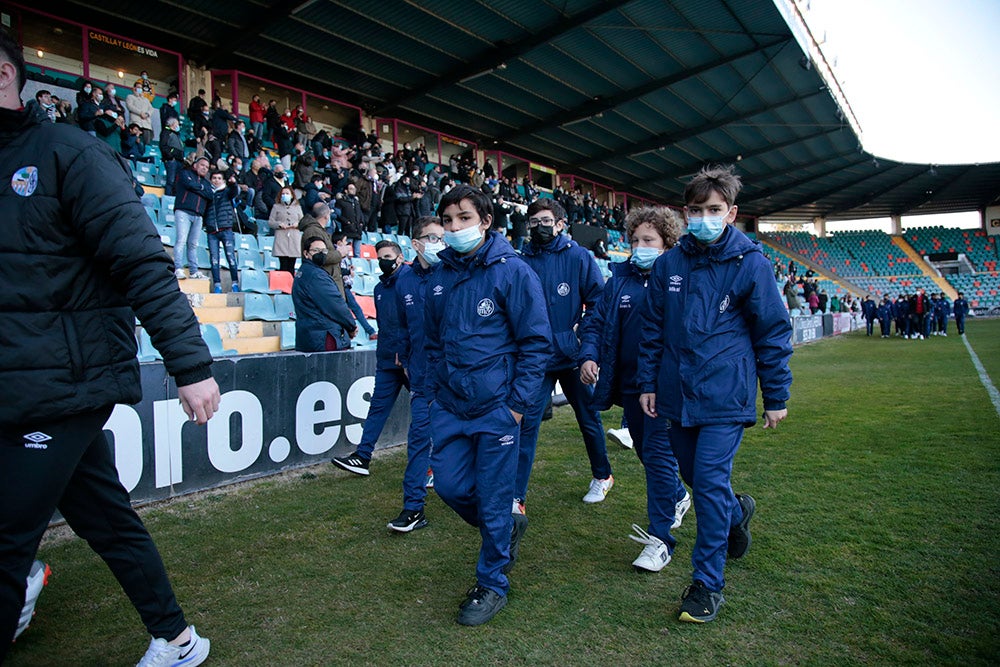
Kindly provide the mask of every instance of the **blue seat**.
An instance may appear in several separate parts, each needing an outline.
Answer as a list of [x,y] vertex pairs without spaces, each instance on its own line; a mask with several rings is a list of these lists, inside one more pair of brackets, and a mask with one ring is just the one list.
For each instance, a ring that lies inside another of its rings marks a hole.
[[278,259],[274,257],[270,249],[268,249],[263,251],[263,256],[262,269],[265,271],[280,270],[280,263]]
[[232,350],[224,348],[221,337],[218,331],[214,326],[202,324],[200,327],[202,337],[209,349],[210,353],[213,357],[228,356],[233,356],[238,354],[237,350]]
[[295,350],[295,321],[283,321],[281,323],[280,350]]
[[139,328],[138,343],[138,350],[137,357],[140,362],[162,361],[162,356],[153,345],[150,336],[144,328]]
[[238,234],[234,234],[234,244],[237,249],[250,250],[259,255],[260,250],[257,237],[249,234]]
[[274,242],[274,237],[269,235],[259,233],[257,236],[259,250],[263,252],[272,250]]
[[256,271],[263,271],[263,265],[261,261],[260,253],[254,249],[245,249],[237,246],[236,251],[237,264],[240,269],[252,269]]
[[355,257],[350,260],[355,271],[355,275],[358,276],[369,273],[370,269],[370,265],[368,260],[363,258]]
[[373,296],[375,287],[378,283],[379,279],[372,275],[364,274],[359,276],[355,276],[352,290],[358,295],[367,296]]
[[278,294],[274,296],[274,310],[276,315],[281,316],[281,319],[286,320],[294,320],[296,316],[295,313],[294,303],[291,295],[287,294]]
[[[266,272],[250,268],[241,268],[240,273],[240,288],[242,292],[255,293],[267,295],[270,294],[277,294],[281,290],[271,290],[269,287],[269,282]],[[273,311],[273,305],[271,310]]]
[[176,245],[176,230],[173,226],[168,226],[156,221],[155,225],[160,236],[161,243],[165,246],[172,247]]
[[411,246],[402,247],[405,262],[411,262],[417,259],[417,253]]
[[156,224],[159,220],[159,216],[156,210],[149,206],[144,206],[145,210],[150,220]]
[[151,193],[146,193],[142,196],[141,200],[144,206],[151,208],[155,211],[159,211],[161,204],[160,197],[155,194]]
[[396,241],[401,248],[412,247],[411,240],[410,236],[402,235],[396,235]]
[[266,294],[252,293],[246,293],[244,304],[244,320],[249,321],[260,320],[272,322],[282,321],[287,319],[277,314],[276,315],[274,304],[270,296]]

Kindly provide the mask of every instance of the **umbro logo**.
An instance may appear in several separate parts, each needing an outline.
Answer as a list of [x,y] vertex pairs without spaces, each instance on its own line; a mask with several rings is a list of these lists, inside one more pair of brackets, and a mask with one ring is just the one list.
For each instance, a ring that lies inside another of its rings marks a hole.
[[48,446],[47,442],[51,440],[52,437],[39,431],[38,431],[23,435],[25,441],[24,446],[27,448],[45,450]]
[[433,289],[433,295],[438,296],[442,294],[443,292],[443,286],[439,284],[440,285],[436,285]]
[[671,285],[678,285],[682,282],[683,278],[682,276],[678,275],[674,275],[670,276],[669,280],[670,280]]
[[503,446],[507,446],[513,444],[515,438],[510,433],[499,438],[499,443]]

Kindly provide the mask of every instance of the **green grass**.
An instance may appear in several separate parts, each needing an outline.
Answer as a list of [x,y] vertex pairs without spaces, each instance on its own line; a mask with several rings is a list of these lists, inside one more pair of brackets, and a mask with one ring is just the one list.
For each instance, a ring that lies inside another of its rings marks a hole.
[[[512,581],[510,605],[487,626],[466,629],[454,623],[458,604],[473,581],[478,535],[431,494],[427,509],[430,527],[408,536],[390,535],[384,525],[400,508],[401,454],[377,457],[371,479],[349,477],[324,465],[276,479],[150,508],[143,514],[160,547],[188,619],[213,641],[211,665],[344,665],[551,664],[569,665],[748,664],[995,664],[1000,654],[1000,520],[1000,420],[981,386],[959,336],[917,341],[871,339],[855,334],[796,349],[790,418],[776,431],[748,430],[735,465],[734,488],[754,494],[758,504],[751,552],[727,568],[727,602],[715,624],[696,626],[676,622],[679,593],[688,582],[696,522],[691,514],[680,530],[674,561],[658,575],[638,575],[629,566],[640,548],[627,538],[630,522],[645,523],[643,473],[632,451],[610,450],[617,484],[605,503],[587,507],[580,501],[590,478],[584,450],[568,408],[543,425],[529,504],[530,525]],[[40,552],[56,573],[39,603],[36,621],[11,652],[10,666],[134,664],[148,642],[134,612],[101,561],[77,538],[49,543]],[[972,321],[967,335],[996,382],[1000,381],[1000,321]],[[620,410],[606,413],[606,425],[617,426]]]

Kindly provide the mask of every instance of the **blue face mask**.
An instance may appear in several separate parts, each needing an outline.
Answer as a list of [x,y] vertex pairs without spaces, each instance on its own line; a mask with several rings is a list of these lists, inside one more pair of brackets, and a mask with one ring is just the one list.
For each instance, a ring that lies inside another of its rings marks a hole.
[[424,247],[423,256],[429,265],[434,265],[441,261],[437,254],[446,247],[444,243],[436,242],[438,243],[424,243]]
[[706,244],[715,241],[723,232],[726,226],[725,219],[728,214],[728,210],[725,214],[714,216],[704,216],[700,217],[688,216],[688,224],[687,231],[691,234],[699,241]]
[[467,253],[477,246],[483,237],[482,233],[478,225],[474,225],[456,232],[445,231],[444,236],[445,243],[457,252],[461,254]]
[[645,270],[649,270],[663,251],[656,248],[639,246],[632,251],[631,262],[641,269]]

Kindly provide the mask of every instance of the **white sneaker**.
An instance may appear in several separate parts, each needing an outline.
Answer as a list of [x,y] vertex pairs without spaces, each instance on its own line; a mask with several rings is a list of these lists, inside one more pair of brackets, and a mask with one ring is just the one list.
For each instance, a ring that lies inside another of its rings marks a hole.
[[203,663],[208,657],[210,650],[210,640],[197,635],[194,625],[190,626],[191,638],[187,645],[181,646],[170,645],[165,639],[152,639],[146,653],[135,667],[195,667]]
[[43,589],[47,584],[51,571],[50,566],[36,559],[33,563],[26,582],[26,589],[25,602],[21,612],[19,622],[14,635],[15,640],[27,629],[31,622],[36,604]]
[[193,271],[189,271],[189,277],[192,279],[197,279],[201,280],[204,279],[208,279],[208,276],[204,274],[197,269]]
[[588,503],[595,503],[602,502],[613,486],[614,482],[613,476],[609,476],[609,478],[601,480],[596,478],[591,481],[588,492],[583,498],[583,502]]
[[664,542],[648,533],[636,524],[632,524],[632,529],[637,534],[629,535],[630,539],[644,545],[640,554],[632,563],[634,569],[651,572],[659,572],[670,562],[671,556]]
[[608,429],[607,434],[608,439],[627,449],[633,449],[633,441],[630,433],[627,428],[621,428],[619,429]]
[[675,504],[675,514],[674,521],[671,527],[671,530],[675,530],[681,526],[683,517],[690,508],[692,503],[692,499],[689,493],[686,492],[683,498]]
[[182,280],[187,278],[187,274],[183,268],[179,268],[174,271],[175,279]]

